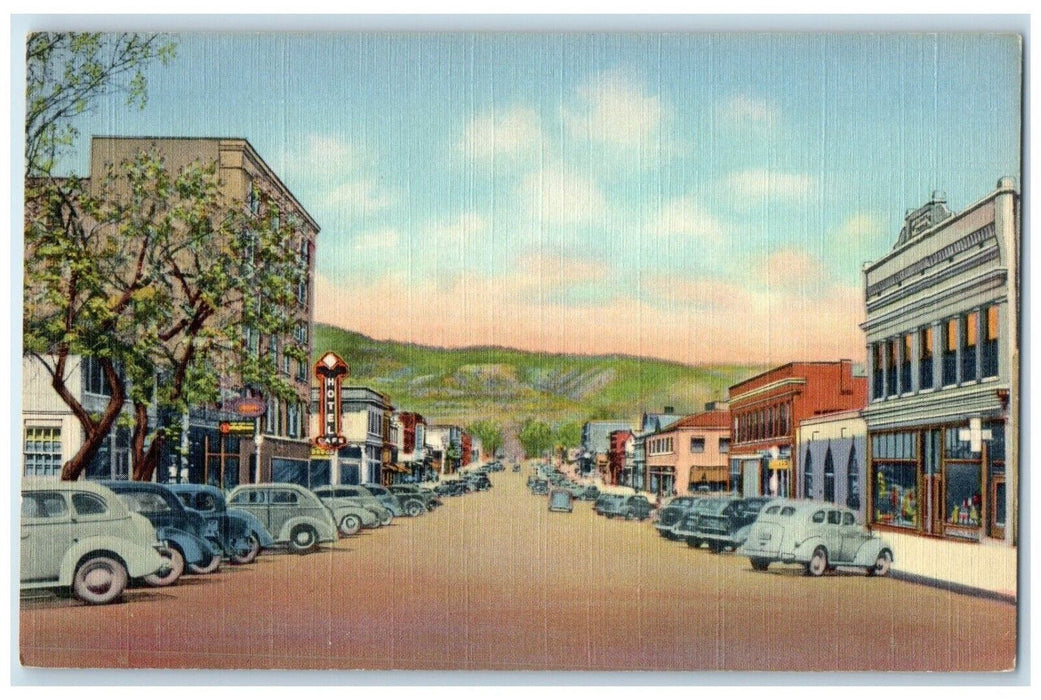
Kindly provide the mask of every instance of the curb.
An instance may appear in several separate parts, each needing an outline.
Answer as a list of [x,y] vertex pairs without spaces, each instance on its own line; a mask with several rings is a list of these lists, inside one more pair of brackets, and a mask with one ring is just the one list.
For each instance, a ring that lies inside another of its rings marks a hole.
[[994,600],[1008,604],[1017,605],[1017,594],[1009,592],[997,591],[930,577],[922,575],[892,569],[889,574],[891,578],[917,584],[945,590],[959,594]]

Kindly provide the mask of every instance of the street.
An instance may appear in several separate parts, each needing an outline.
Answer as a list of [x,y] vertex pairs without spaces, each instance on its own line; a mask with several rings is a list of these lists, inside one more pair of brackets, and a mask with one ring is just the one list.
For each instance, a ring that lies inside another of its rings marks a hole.
[[650,524],[596,517],[589,502],[574,502],[574,513],[548,513],[546,496],[531,496],[525,487],[528,466],[520,473],[492,473],[492,490],[446,499],[443,506],[419,518],[397,518],[390,527],[366,531],[306,556],[266,552],[254,564],[238,567],[225,563],[216,575],[183,577],[173,588],[130,588],[119,604],[90,607],[66,598],[23,599],[20,615],[20,654],[24,665],[57,667],[299,669],[763,671],[859,670],[912,671],[975,671],[1009,669],[1015,664],[1016,609],[1013,605],[851,571],[811,579],[792,566],[753,573],[746,558],[694,549],[659,537]]

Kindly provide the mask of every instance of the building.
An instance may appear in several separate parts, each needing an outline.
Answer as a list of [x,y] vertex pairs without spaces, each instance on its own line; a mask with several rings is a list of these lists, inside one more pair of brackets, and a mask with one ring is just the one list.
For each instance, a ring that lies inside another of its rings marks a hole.
[[684,417],[644,437],[647,467],[644,479],[649,491],[661,497],[667,497],[673,494],[683,495],[693,491],[722,491],[728,488],[728,460],[731,439],[730,416],[727,403],[708,403],[704,412]]
[[909,212],[892,251],[863,269],[866,309],[865,330],[871,382],[870,400],[863,412],[869,438],[867,493],[871,525],[898,532],[973,541],[988,539],[1017,543],[1019,377],[1020,201],[1012,178],[1001,178],[995,190],[957,214],[948,209],[944,195],[937,191],[924,206]]
[[805,419],[824,414],[861,408],[866,401],[867,381],[861,368],[855,367],[849,359],[835,362],[794,362],[772,369],[729,387],[732,430],[729,483],[731,489],[746,496],[769,495],[796,497],[804,495],[793,477],[798,467],[798,455],[793,452],[796,427]]
[[[224,377],[221,384],[222,402],[217,405],[194,405],[181,420],[187,427],[180,442],[166,441],[155,476],[158,481],[185,481],[216,484],[226,489],[250,481],[269,481],[279,474],[302,482],[310,479],[309,403],[310,369],[308,361],[298,361],[295,356],[311,358],[312,350],[314,252],[319,226],[286,186],[244,138],[148,138],[94,137],[91,142],[89,187],[94,188],[109,164],[121,162],[146,149],[156,149],[172,172],[193,162],[218,165],[222,193],[229,206],[246,206],[253,215],[269,204],[277,204],[282,220],[294,222],[294,228],[285,227],[306,271],[294,297],[282,311],[297,322],[290,335],[247,338],[253,353],[266,353],[296,393],[292,398],[259,397],[266,409],[262,417],[245,419],[231,407],[235,399],[257,394],[235,377]],[[80,425],[64,420],[69,407],[46,396],[51,389],[38,367],[25,367],[23,427],[26,436],[25,473],[56,475],[84,441]],[[92,478],[128,478],[129,430],[116,426],[85,473]],[[84,406],[97,407],[106,404],[108,391],[90,358],[69,358],[77,366],[69,388],[85,400]],[[149,410],[150,428],[172,419]],[[224,308],[224,314],[243,313],[242,307]]]
[[866,498],[867,428],[859,410],[851,410],[803,419],[797,427],[795,452],[798,456],[798,470],[795,480],[800,483],[799,493],[806,498],[826,501],[846,506],[857,512],[859,522],[866,522]]
[[639,429],[634,432],[634,440],[631,460],[626,469],[627,474],[625,483],[637,490],[644,490],[646,483],[646,460],[645,437],[662,429],[681,419],[682,415],[676,414],[674,408],[667,405],[662,413],[656,413],[646,412],[642,414]]
[[579,464],[581,474],[588,477],[598,473],[602,478],[607,470],[607,455],[610,446],[609,439],[611,432],[618,430],[630,430],[629,422],[616,420],[596,420],[583,423],[582,434],[582,452]]
[[634,441],[633,433],[629,430],[616,430],[609,433],[609,447],[607,456],[608,460],[607,473],[604,480],[606,484],[616,485],[625,483],[624,478],[624,472],[626,463],[632,464],[633,447]]
[[433,467],[439,475],[444,475],[454,474],[463,466],[464,432],[460,426],[444,424],[432,424],[427,427],[427,438],[434,458]]
[[431,478],[429,449],[426,444],[426,420],[422,415],[414,412],[401,411],[396,414],[400,429],[399,464],[408,469],[411,480],[418,481],[426,480]]

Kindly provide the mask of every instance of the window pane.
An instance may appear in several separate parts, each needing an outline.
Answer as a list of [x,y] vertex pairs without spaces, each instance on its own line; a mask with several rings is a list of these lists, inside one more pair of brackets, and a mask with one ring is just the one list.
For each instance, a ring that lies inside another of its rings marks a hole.
[[946,464],[946,515],[948,524],[969,527],[978,527],[980,523],[981,502],[980,473],[978,464]]
[[874,464],[874,472],[875,484],[873,521],[882,524],[912,528],[917,526],[916,478],[914,465],[881,462]]

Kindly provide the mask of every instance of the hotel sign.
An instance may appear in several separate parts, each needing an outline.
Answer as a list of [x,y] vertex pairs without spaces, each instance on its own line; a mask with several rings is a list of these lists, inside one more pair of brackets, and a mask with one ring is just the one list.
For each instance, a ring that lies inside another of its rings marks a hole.
[[340,408],[340,398],[343,379],[349,375],[349,367],[336,353],[328,352],[315,364],[315,374],[319,382],[320,393],[319,404],[319,422],[321,433],[314,441],[316,446],[328,450],[337,450],[348,442],[342,434],[342,420]]

